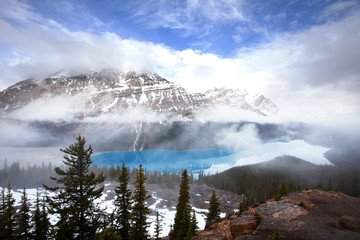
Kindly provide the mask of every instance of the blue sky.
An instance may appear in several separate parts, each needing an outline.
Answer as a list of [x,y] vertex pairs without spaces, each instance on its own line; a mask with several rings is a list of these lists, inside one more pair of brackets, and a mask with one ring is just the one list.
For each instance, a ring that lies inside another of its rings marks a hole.
[[354,11],[354,6],[359,11],[359,3],[355,1],[338,1],[334,0],[324,1],[308,0],[291,1],[271,0],[267,1],[259,0],[227,0],[217,1],[209,0],[201,1],[169,0],[165,1],[139,0],[124,1],[106,0],[101,1],[87,0],[72,1],[68,0],[44,0],[42,1],[23,1],[28,5],[30,10],[44,18],[51,19],[71,31],[84,31],[99,35],[104,32],[112,32],[123,38],[129,38],[141,41],[147,41],[168,46],[176,50],[181,50],[192,48],[216,54],[223,57],[233,57],[236,49],[256,46],[261,43],[268,42],[280,34],[287,32],[298,32],[316,25],[320,25],[330,21],[338,21]]
[[286,115],[287,119],[299,118],[304,121],[314,121],[314,114],[321,123],[347,120],[352,123],[359,123],[360,79],[360,0],[206,0],[132,0],[126,1],[104,0],[56,0],[0,0],[0,90],[29,77],[41,78],[61,70],[73,73],[90,70],[98,71],[104,68],[115,68],[121,71],[155,72],[193,91],[204,91],[212,87],[223,87],[243,89],[252,93],[261,93],[271,98]]

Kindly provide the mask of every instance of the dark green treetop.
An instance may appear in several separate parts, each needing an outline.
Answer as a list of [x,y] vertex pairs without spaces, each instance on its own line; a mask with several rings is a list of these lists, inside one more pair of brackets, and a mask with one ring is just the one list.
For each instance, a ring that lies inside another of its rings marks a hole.
[[15,200],[13,196],[11,190],[11,186],[9,182],[8,185],[6,193],[3,197],[2,206],[3,210],[3,214],[2,221],[3,228],[0,234],[0,238],[3,239],[16,239],[15,231],[16,227],[15,217],[16,213],[15,207],[14,206]]
[[187,170],[185,169],[182,174],[181,179],[179,194],[178,202],[176,207],[176,211],[173,229],[170,235],[169,236],[171,240],[182,240],[186,238],[189,231],[191,216],[190,196],[189,191],[190,187],[189,186],[189,182]]
[[17,215],[17,238],[20,239],[30,239],[31,235],[31,231],[32,225],[31,227],[30,209],[30,205],[27,197],[25,187],[23,190],[23,194],[21,198],[21,206],[18,214]]
[[125,166],[124,162],[120,170],[120,174],[117,180],[119,184],[115,190],[116,196],[115,200],[116,212],[116,225],[115,229],[117,233],[121,236],[123,240],[128,240],[130,235],[131,228],[130,224],[131,202],[131,192],[128,188],[129,176],[129,170]]
[[160,240],[161,239],[160,236],[162,229],[161,225],[161,221],[159,217],[159,213],[157,212],[156,213],[155,231],[155,235],[154,239],[156,240]]
[[151,212],[149,208],[146,204],[146,201],[151,197],[148,193],[145,187],[145,182],[147,178],[145,174],[141,164],[140,164],[138,169],[136,169],[136,175],[134,185],[134,189],[132,198],[133,202],[133,206],[131,214],[131,218],[132,228],[130,238],[132,240],[144,240],[150,238],[147,230],[149,224],[147,221],[147,217]]
[[216,193],[217,192],[213,191],[210,201],[208,210],[209,210],[208,214],[207,215],[206,222],[206,226],[207,226],[219,220],[220,220],[220,215],[221,211],[220,207],[220,203],[217,198]]
[[186,239],[190,240],[193,236],[196,236],[196,231],[198,228],[198,223],[196,217],[195,211],[194,209],[191,217],[191,219],[190,224],[188,232],[187,237]]
[[276,228],[273,234],[274,235],[268,236],[268,240],[280,240],[284,239],[284,237],[278,228]]
[[59,221],[55,224],[56,234],[56,238],[61,239],[93,239],[97,230],[100,225],[99,219],[101,211],[97,203],[95,205],[95,200],[101,197],[104,186],[96,187],[106,179],[101,172],[98,176],[88,170],[91,164],[91,155],[93,152],[91,145],[87,148],[85,148],[86,139],[80,136],[76,138],[77,141],[65,149],[59,149],[66,154],[63,162],[66,166],[65,170],[56,166],[55,171],[59,176],[58,178],[50,177],[57,183],[57,187],[51,187],[44,185],[45,189],[52,191],[60,191],[53,197],[47,197],[47,201],[49,205],[49,212],[59,214]]

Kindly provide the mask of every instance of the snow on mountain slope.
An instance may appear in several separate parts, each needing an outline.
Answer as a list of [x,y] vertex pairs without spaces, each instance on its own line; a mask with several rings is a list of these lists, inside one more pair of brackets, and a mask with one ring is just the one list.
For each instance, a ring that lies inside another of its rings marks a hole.
[[[67,75],[60,72],[41,80],[29,79],[18,83],[0,92],[0,112],[3,117],[11,113],[11,117],[21,119],[20,115],[24,115],[23,108],[28,111],[33,112],[40,111],[47,106],[51,108],[64,108],[69,109],[76,119],[82,119],[88,116],[95,116],[111,112],[122,112],[129,109],[140,108],[154,112],[170,113],[172,115],[189,115],[193,110],[206,107],[228,104],[239,109],[252,111],[264,115],[277,112],[277,108],[269,99],[262,96],[251,96],[244,91],[228,89],[215,89],[208,91],[203,94],[199,93],[189,93],[186,89],[163,78],[156,74],[138,74],[134,72],[121,73],[113,69],[105,69],[99,72],[88,72],[76,75]],[[56,100],[62,101],[63,98],[66,106],[60,106]],[[73,102],[73,105],[67,106],[67,102]],[[35,121],[40,119],[34,117]]]
[[241,109],[252,111],[262,115],[274,114],[278,112],[278,109],[276,105],[272,103],[272,101],[262,95],[251,95],[245,91],[241,90],[228,89],[224,88],[214,88],[216,89],[209,90],[205,92],[205,96],[208,100],[210,102],[214,105],[226,105]]

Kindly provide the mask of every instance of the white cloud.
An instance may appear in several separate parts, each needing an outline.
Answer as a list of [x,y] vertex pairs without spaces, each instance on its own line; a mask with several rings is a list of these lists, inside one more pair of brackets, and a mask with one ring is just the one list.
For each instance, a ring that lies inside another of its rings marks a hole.
[[223,105],[218,105],[214,108],[209,108],[200,110],[196,112],[196,117],[200,120],[206,122],[208,121],[213,122],[236,122],[247,121],[252,122],[267,123],[272,122],[272,123],[276,122],[277,116],[263,116],[251,111],[244,110],[229,106]]
[[57,96],[55,97],[50,95],[36,100],[21,108],[10,113],[10,117],[21,120],[28,121],[70,121],[74,119],[77,115],[83,115],[85,103],[87,99],[86,95],[82,94],[78,94],[74,96]]
[[146,111],[139,108],[135,108],[130,110],[124,111],[120,113],[119,112],[113,113],[108,113],[95,117],[88,117],[84,119],[85,122],[94,123],[101,123],[118,124],[122,124],[140,122],[145,122],[149,123],[158,122],[164,121],[166,119],[165,115],[157,114],[153,112]]
[[258,138],[256,129],[254,125],[249,124],[245,125],[239,129],[239,126],[236,124],[231,127],[232,128],[227,129],[223,129],[222,131],[217,134],[218,145],[227,148],[232,148],[236,150],[241,150],[250,148],[263,143],[262,142],[259,138]]
[[39,133],[38,131],[31,127],[26,125],[27,124],[18,124],[17,122],[13,122],[8,120],[0,119],[0,135],[2,136],[0,139],[0,146],[12,146],[21,145],[29,143],[33,143],[34,141],[42,139],[43,135],[46,135],[43,133]]
[[186,35],[194,34],[207,35],[211,30],[214,25],[220,25],[224,23],[248,21],[244,9],[244,1],[240,0],[199,0],[175,1],[177,0],[151,1],[132,1],[128,8],[134,10],[134,17],[140,22],[151,28],[156,28],[160,27],[181,30],[183,30]]
[[[86,32],[73,32],[53,20],[42,18],[23,2],[14,1],[13,7],[6,11],[0,11],[3,19],[11,18],[21,22],[25,27],[15,27],[8,22],[0,19],[0,28],[1,32],[0,41],[9,45],[16,54],[9,55],[9,62],[0,64],[0,88],[28,77],[49,74],[64,69],[71,71],[81,71],[87,69],[98,71],[104,68],[116,68],[123,71],[133,70],[141,72],[155,72],[194,91],[204,91],[212,87],[241,88],[253,93],[262,93],[272,99],[280,108],[280,119],[287,119],[313,121],[341,121],[356,122],[359,113],[360,67],[360,51],[359,44],[360,14],[355,12],[340,21],[317,26],[298,32],[279,35],[269,42],[250,49],[238,49],[237,55],[232,58],[223,58],[214,54],[202,52],[192,49],[178,51],[164,45],[130,39],[124,39],[112,32],[105,32],[97,35]],[[226,7],[211,15],[206,6],[198,13],[206,16],[210,21],[238,19],[243,19],[240,5],[234,9]],[[202,5],[202,1],[197,1],[180,11],[195,11]],[[38,24],[38,18],[42,20],[42,24]],[[217,6],[221,3],[212,2]],[[225,17],[226,13],[230,14],[228,18]]]
[[350,9],[351,10],[355,9],[360,6],[359,5],[358,1],[353,0],[351,1],[339,1],[332,4],[326,7],[319,17],[319,20],[326,20],[330,18],[336,17],[340,14],[345,13],[343,12]]
[[22,1],[7,0],[3,0],[1,1],[0,2],[0,17],[3,18],[14,20],[23,24],[27,24],[34,21],[39,22],[43,19],[42,18],[39,14],[35,13],[31,7],[24,2]]

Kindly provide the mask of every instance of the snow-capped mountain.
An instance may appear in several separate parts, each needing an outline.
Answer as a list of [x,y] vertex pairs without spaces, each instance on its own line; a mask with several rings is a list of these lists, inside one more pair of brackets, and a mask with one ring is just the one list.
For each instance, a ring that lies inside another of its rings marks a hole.
[[39,81],[31,79],[20,82],[6,89],[0,93],[0,108],[3,113],[8,113],[23,107],[36,100],[42,98],[48,99],[58,96],[71,96],[82,95],[84,96],[79,103],[83,105],[81,110],[81,115],[90,116],[108,112],[113,112],[122,109],[129,109],[139,107],[158,112],[169,112],[174,111],[180,113],[191,110],[200,106],[204,102],[200,94],[190,94],[183,88],[155,74],[136,74],[135,72],[121,73],[114,70],[105,69],[98,73],[92,72],[72,76],[59,74],[54,75]]
[[214,88],[216,89],[209,90],[205,92],[205,98],[211,103],[215,106],[220,105],[229,105],[240,109],[252,111],[262,115],[267,115],[274,114],[278,112],[278,108],[270,99],[265,97],[262,95],[251,95],[247,92],[242,90],[235,89],[221,88]]
[[[212,106],[223,105],[229,105],[240,109],[252,111],[263,115],[272,114],[278,111],[277,107],[269,99],[262,96],[251,96],[246,91],[227,89],[222,88],[210,90],[204,93],[191,93],[179,85],[175,84],[156,74],[138,74],[134,72],[122,73],[112,69],[105,69],[99,72],[91,72],[75,75],[68,75],[60,73],[55,74],[42,80],[29,79],[18,83],[0,92],[0,111],[2,115],[12,112],[25,106],[39,99],[49,99],[59,96],[83,96],[83,98],[77,99],[82,106],[79,110],[77,117],[92,116],[108,112],[113,112],[140,107],[144,109],[159,112],[166,112],[184,115],[196,109]],[[48,105],[52,101],[47,101]]]
[[19,144],[16,139],[12,141],[6,140],[0,141],[0,145],[10,146],[14,145],[27,146],[51,146],[58,145],[59,139],[72,139],[76,135],[85,135],[98,145],[100,150],[128,150],[163,149],[178,150],[212,148],[216,146],[217,133],[224,127],[228,128],[227,124],[197,122],[197,112],[201,110],[210,110],[225,105],[231,106],[234,110],[254,112],[261,115],[275,114],[279,110],[269,99],[262,96],[252,96],[244,91],[228,89],[213,89],[203,93],[191,93],[181,86],[165,79],[156,74],[140,74],[133,72],[122,73],[112,69],[105,69],[99,72],[89,72],[73,75],[66,74],[61,72],[42,79],[29,79],[18,83],[0,92],[0,120],[4,130],[10,131],[9,137],[15,131],[20,134],[25,132],[37,140],[27,140],[26,144]]

